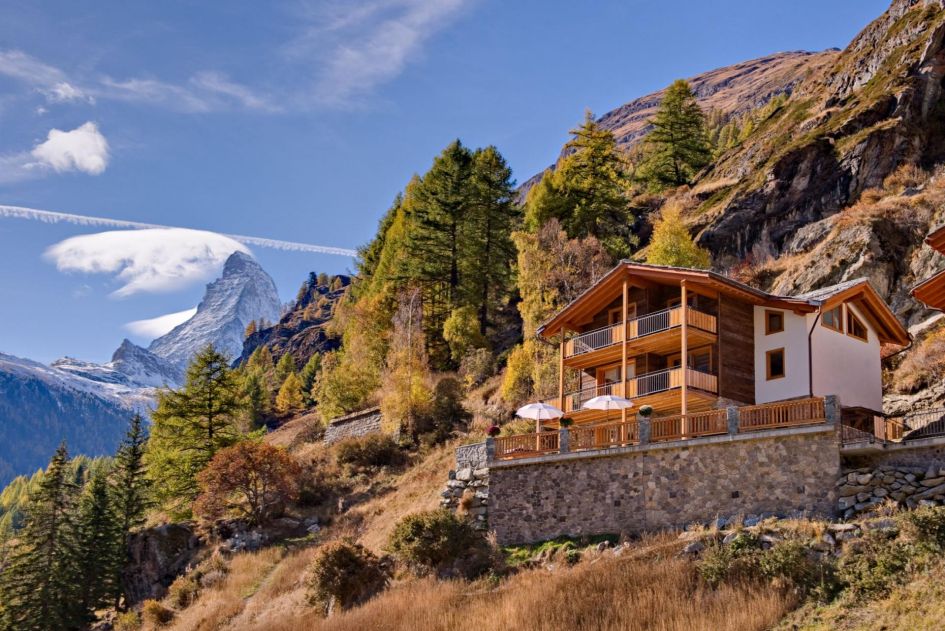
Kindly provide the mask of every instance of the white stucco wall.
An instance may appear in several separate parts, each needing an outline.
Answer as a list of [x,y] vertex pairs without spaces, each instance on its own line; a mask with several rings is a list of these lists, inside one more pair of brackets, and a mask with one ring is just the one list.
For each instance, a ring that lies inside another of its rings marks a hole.
[[[856,306],[847,303],[846,308],[854,312],[868,330],[868,341],[864,342],[847,334],[829,330],[818,323],[812,337],[814,389],[814,396],[837,394],[843,407],[862,407],[876,411],[883,411],[880,344],[876,332]],[[813,314],[808,318],[813,321]]]
[[[780,310],[784,317],[784,332],[765,335],[765,308],[756,306],[754,310],[754,331],[755,353],[754,365],[756,403],[760,404],[775,401],[805,396],[809,393],[808,326],[806,317],[787,311]],[[778,348],[785,348],[785,376],[778,379],[766,380],[766,352]]]

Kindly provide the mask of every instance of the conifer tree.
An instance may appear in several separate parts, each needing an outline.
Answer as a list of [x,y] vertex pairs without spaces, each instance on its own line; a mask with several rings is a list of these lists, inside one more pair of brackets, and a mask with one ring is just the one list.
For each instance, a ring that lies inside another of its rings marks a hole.
[[244,403],[246,417],[250,425],[255,427],[262,424],[271,411],[271,395],[263,371],[257,367],[247,367],[243,372],[241,379],[240,388]]
[[630,229],[635,220],[629,204],[631,181],[627,161],[619,150],[612,132],[604,129],[594,119],[588,111],[582,126],[571,131],[572,137],[564,147],[564,156],[553,170],[546,171],[541,180],[529,193],[526,200],[526,225],[534,232],[552,218],[557,219],[570,238],[596,237],[614,258],[628,255],[636,240]]
[[118,592],[119,569],[125,560],[124,549],[125,539],[110,499],[106,472],[98,471],[91,477],[84,490],[78,507],[76,568],[78,579],[74,586],[76,590],[76,607],[87,624],[94,622],[96,610],[112,603]]
[[282,385],[276,398],[276,408],[279,413],[284,415],[294,413],[302,410],[304,404],[303,400],[302,383],[299,377],[295,372],[291,372],[286,378]]
[[655,222],[650,244],[647,250],[647,257],[646,262],[650,264],[703,269],[707,269],[711,263],[710,253],[705,249],[698,246],[693,239],[683,221],[680,208],[671,202],[662,209],[660,218]]
[[321,353],[313,353],[303,368],[300,374],[303,402],[306,407],[311,407],[314,403],[312,392],[318,373],[321,367]]
[[286,351],[281,357],[275,368],[274,379],[276,384],[281,386],[289,374],[296,372],[297,368],[293,357],[290,352]]
[[656,190],[688,183],[695,173],[711,161],[711,150],[706,132],[705,118],[688,83],[683,80],[677,80],[667,88],[657,112],[651,122],[653,128],[644,139],[644,161],[639,170],[639,176]]
[[238,384],[229,366],[227,358],[209,345],[194,358],[187,371],[186,383],[182,389],[159,391],[157,407],[152,415],[152,428],[146,455],[146,461],[157,499],[175,516],[186,517],[189,513],[189,506],[199,491],[195,477],[207,464],[217,451],[236,442],[240,435],[236,422],[243,409]]
[[26,512],[26,519],[0,580],[0,599],[3,603],[2,629],[32,631],[54,631],[81,627],[84,621],[81,609],[76,604],[76,585],[81,579],[77,571],[78,542],[74,511],[77,487],[70,479],[68,468],[68,453],[63,443],[52,458],[35,495],[31,497]]
[[244,339],[249,337],[256,333],[257,329],[257,324],[255,320],[252,320],[247,326],[244,332]]
[[114,509],[118,533],[114,593],[116,608],[121,594],[121,574],[129,559],[128,543],[131,532],[144,526],[147,511],[151,504],[150,497],[150,485],[144,460],[148,437],[144,422],[139,414],[135,414],[115,456],[111,478],[111,499]]

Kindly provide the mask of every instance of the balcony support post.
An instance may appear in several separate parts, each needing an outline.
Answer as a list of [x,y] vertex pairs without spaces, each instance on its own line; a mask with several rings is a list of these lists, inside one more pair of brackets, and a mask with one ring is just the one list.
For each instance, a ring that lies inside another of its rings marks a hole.
[[559,409],[566,412],[564,405],[564,386],[565,382],[564,373],[564,362],[566,338],[567,330],[566,326],[562,326],[559,353]]
[[[622,313],[621,320],[622,324],[621,347],[621,391],[617,394],[626,398],[628,377],[627,372],[627,346],[628,324],[628,280],[624,276],[622,291]],[[627,423],[627,409],[622,409],[622,422]]]
[[680,283],[681,291],[681,354],[680,358],[681,376],[681,404],[682,426],[682,434],[684,438],[688,437],[689,430],[687,417],[688,409],[687,395],[688,373],[688,293],[686,281],[682,280]]

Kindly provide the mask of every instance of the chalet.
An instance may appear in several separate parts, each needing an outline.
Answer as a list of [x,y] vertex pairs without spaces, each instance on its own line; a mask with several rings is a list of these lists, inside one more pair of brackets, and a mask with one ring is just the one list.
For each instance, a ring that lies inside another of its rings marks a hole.
[[[795,296],[772,295],[711,271],[639,264],[623,261],[538,329],[538,336],[558,347],[560,374],[557,396],[544,401],[564,411],[576,427],[608,421],[629,421],[643,405],[652,407],[654,418],[675,418],[679,420],[664,439],[685,437],[703,413],[736,407],[836,395],[846,424],[871,423],[874,415],[882,415],[881,345],[908,345],[910,336],[866,279],[854,280]],[[584,409],[585,401],[605,393],[631,399],[634,409],[618,411]]]
[[[930,308],[945,311],[945,269],[920,283],[912,291],[912,295]],[[945,225],[927,235],[926,242],[932,248],[940,253],[945,254]]]

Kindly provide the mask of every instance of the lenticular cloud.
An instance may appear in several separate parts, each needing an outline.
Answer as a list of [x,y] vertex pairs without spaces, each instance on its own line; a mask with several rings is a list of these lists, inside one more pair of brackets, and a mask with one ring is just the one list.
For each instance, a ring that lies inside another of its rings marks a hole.
[[46,250],[44,257],[55,264],[59,271],[114,275],[122,285],[111,294],[116,297],[126,297],[138,293],[170,292],[195,282],[205,281],[214,275],[233,252],[238,251],[250,254],[248,248],[233,239],[216,233],[179,228],[110,231],[73,237],[52,245]]

